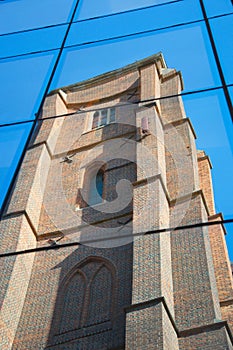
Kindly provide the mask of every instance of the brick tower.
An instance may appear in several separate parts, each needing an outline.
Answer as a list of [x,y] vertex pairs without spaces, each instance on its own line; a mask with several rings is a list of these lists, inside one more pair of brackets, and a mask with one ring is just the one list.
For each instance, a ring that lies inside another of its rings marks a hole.
[[[184,350],[205,349],[232,349],[233,305],[232,275],[222,225],[205,226],[197,225],[203,222],[221,220],[221,215],[215,212],[211,180],[211,162],[203,151],[197,151],[195,145],[195,134],[190,120],[186,117],[181,98],[182,82],[181,73],[166,66],[163,56],[159,53],[109,73],[51,92],[45,102],[41,121],[28,150],[1,225],[1,246],[3,251],[21,251],[26,249],[39,248],[35,251],[3,258],[1,292],[1,350],[54,349],[107,350],[156,349]],[[163,228],[187,227],[179,230],[163,230]]]

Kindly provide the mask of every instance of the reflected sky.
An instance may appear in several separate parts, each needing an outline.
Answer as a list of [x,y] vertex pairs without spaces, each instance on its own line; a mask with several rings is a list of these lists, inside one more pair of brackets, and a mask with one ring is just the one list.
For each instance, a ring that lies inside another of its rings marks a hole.
[[32,123],[28,123],[23,125],[18,126],[2,127],[0,129],[0,180],[1,178],[0,187],[0,203],[2,203],[6,194],[8,187],[10,183],[11,177],[15,170],[19,159],[32,125]]
[[100,40],[113,37],[153,29],[163,28],[169,26],[173,26],[179,24],[202,19],[202,13],[199,4],[196,2],[184,1],[172,2],[162,6],[155,6],[131,12],[121,13],[107,17],[102,17],[85,21],[80,21],[72,25],[66,45],[68,46],[85,42]]
[[0,34],[2,34],[22,30],[40,27],[54,24],[67,22],[73,9],[73,5],[77,2],[73,0],[42,0],[38,1],[26,0],[19,0],[21,1],[0,2]]
[[233,8],[231,0],[204,0],[204,3],[207,14],[208,17],[225,13],[233,12]]
[[94,76],[116,69],[156,53],[162,51],[168,66],[182,71],[185,84],[185,91],[213,87],[220,84],[215,63],[204,25],[204,24],[187,25],[169,30],[163,30],[154,34],[137,36],[136,38],[118,40],[108,43],[88,45],[83,48],[64,49],[56,75],[51,86],[51,90],[87,79]]
[[232,207],[233,189],[232,177],[233,167],[233,131],[231,119],[226,104],[223,92],[221,89],[219,90],[185,96],[184,95],[183,100],[187,116],[189,117],[194,127],[195,132],[197,136],[196,144],[198,150],[204,150],[210,158],[213,167],[212,172],[212,176],[216,207],[216,212],[222,212],[225,218],[230,217],[233,213]]
[[79,7],[79,11],[77,12],[74,20],[86,19],[87,18],[110,14],[118,12],[128,11],[129,10],[149,6],[154,5],[158,5],[167,6],[165,4],[182,2],[182,0],[153,0],[117,0],[119,1],[111,0],[103,0],[100,2],[93,0],[81,0]]
[[13,34],[8,35],[0,36],[0,58],[4,58],[17,55],[23,55],[34,52],[56,49],[60,47],[68,25],[63,25],[59,26],[32,31]]
[[52,70],[57,52],[50,54],[41,54],[29,56],[25,58],[2,60],[0,60],[0,74],[1,78],[0,93],[1,98],[0,105],[0,124],[23,120],[27,120],[35,117],[35,114],[38,109],[47,83]]
[[227,84],[233,83],[232,67],[233,57],[233,14],[228,16],[227,16],[210,20],[211,27],[214,37],[218,53],[225,78]]

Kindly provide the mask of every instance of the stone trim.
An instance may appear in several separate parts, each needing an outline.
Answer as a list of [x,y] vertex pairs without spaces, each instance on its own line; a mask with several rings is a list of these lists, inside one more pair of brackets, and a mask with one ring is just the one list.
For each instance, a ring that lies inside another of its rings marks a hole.
[[233,305],[233,299],[227,299],[229,300],[220,301],[220,306],[222,307],[226,306]]
[[[221,213],[217,213],[208,217],[208,221],[212,222],[216,220],[215,219],[223,220],[224,219],[222,213],[220,212]],[[224,232],[224,235],[228,234],[227,233],[226,229],[224,225],[225,224],[221,224],[222,228]]]
[[179,338],[183,338],[202,333],[205,333],[206,331],[213,330],[217,330],[222,328],[226,328],[226,330],[230,339],[232,344],[233,344],[233,337],[232,333],[230,329],[227,321],[218,321],[218,322],[206,325],[202,325],[198,327],[187,329],[183,330],[179,332]]
[[198,156],[198,151],[197,153],[197,158],[198,162],[202,161],[203,160],[207,160],[209,164],[210,169],[214,168],[212,166],[212,164],[210,160],[209,156],[205,155],[206,156]]
[[129,305],[124,307],[125,313],[134,312],[132,311],[138,310],[152,306],[157,304],[162,303],[173,326],[178,338],[182,338],[197,334],[204,333],[209,330],[215,330],[223,328],[226,328],[226,330],[233,345],[233,336],[227,321],[218,321],[218,322],[206,325],[202,325],[198,327],[191,328],[180,331],[177,327],[174,319],[172,315],[171,314],[166,302],[165,298],[163,296],[158,298],[136,304]]
[[171,313],[164,297],[163,296],[154,299],[139,303],[130,305],[124,307],[125,313],[129,313],[134,311],[146,308],[162,303],[167,314],[175,331],[177,335],[178,336],[179,336],[179,332],[173,317]]
[[21,210],[23,211],[19,211],[8,213],[4,215],[3,216],[2,220],[7,219],[9,219],[13,217],[24,216],[25,216],[26,219],[32,231],[36,238],[37,239],[38,237],[37,232],[32,222],[31,221],[29,216],[26,210]]
[[54,90],[49,93],[49,96],[54,94],[60,91],[61,90],[65,92],[74,92],[80,89],[84,89],[91,86],[97,84],[95,83],[101,84],[105,82],[125,74],[132,71],[137,70],[141,67],[152,63],[160,62],[163,68],[166,68],[167,66],[164,59],[163,54],[160,52],[158,53],[150,56],[141,60],[139,60],[122,68],[117,69],[106,73],[104,73],[93,78],[74,84],[57,89]]
[[[133,214],[132,210],[122,215],[120,215],[109,218],[102,220],[96,221],[90,224],[95,224],[95,225],[107,222],[121,218],[127,217]],[[89,226],[89,224],[81,224],[81,225],[74,227],[66,229],[62,229],[64,230],[62,232],[64,236],[69,234],[76,233],[82,229]],[[50,238],[54,238],[62,236],[60,231],[52,231],[47,233],[43,235],[40,235],[38,241],[42,241]],[[87,208],[89,207],[80,209],[81,210],[89,209]],[[108,237],[107,239],[110,240],[112,239]],[[103,240],[105,239],[104,237]]]
[[190,118],[181,118],[183,119],[179,119],[175,121],[174,121],[164,124],[164,129],[169,128],[171,126],[175,126],[180,125],[187,122],[189,125],[195,139],[197,139],[197,137],[192,124]]
[[52,151],[51,151],[47,142],[48,141],[43,141],[41,142],[35,143],[29,146],[28,149],[29,150],[33,149],[37,147],[39,147],[43,145],[45,145],[45,147],[50,157],[51,160],[53,158]]

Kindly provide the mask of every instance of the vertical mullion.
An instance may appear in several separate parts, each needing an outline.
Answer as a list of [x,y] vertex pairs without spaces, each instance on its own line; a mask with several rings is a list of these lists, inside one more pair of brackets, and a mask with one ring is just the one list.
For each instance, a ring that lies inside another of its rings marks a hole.
[[221,82],[225,97],[228,107],[231,116],[232,122],[233,120],[233,108],[230,95],[229,92],[225,79],[223,71],[220,60],[218,54],[213,35],[210,24],[208,19],[203,1],[204,0],[199,0],[203,16],[207,30],[209,37],[212,49],[216,63]]

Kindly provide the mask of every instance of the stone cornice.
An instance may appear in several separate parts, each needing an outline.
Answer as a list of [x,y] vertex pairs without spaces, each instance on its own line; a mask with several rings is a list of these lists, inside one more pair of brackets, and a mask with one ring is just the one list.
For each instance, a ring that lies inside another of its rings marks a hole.
[[49,95],[52,95],[62,91],[66,93],[70,92],[74,92],[80,89],[83,89],[95,85],[96,83],[100,84],[127,73],[138,70],[141,67],[150,64],[160,62],[163,68],[167,68],[163,55],[160,51],[159,53],[155,54],[143,59],[137,61],[122,68],[121,68],[108,72],[102,74],[86,80],[73,84],[59,88],[50,92]]

